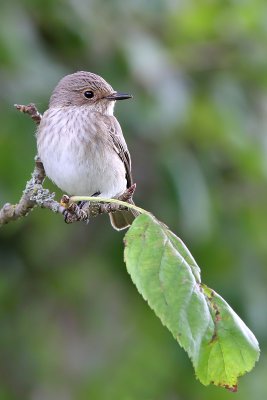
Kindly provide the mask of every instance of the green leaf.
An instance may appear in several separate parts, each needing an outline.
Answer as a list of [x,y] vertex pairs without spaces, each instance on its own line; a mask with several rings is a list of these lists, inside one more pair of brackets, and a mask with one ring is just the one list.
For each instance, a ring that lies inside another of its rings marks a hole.
[[128,271],[138,290],[166,327],[170,330],[174,337],[186,351],[192,361],[197,377],[204,385],[213,384],[225,387],[234,392],[237,388],[237,381],[238,377],[251,370],[260,356],[258,343],[254,335],[225,301],[216,293],[200,282],[200,270],[192,256],[181,240],[176,236],[163,224],[158,221],[152,216],[143,214],[137,218],[125,236],[125,260]]

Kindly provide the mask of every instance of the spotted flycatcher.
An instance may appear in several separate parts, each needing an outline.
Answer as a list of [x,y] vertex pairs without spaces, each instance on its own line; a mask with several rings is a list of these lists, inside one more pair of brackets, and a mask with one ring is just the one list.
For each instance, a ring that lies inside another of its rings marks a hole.
[[[61,79],[55,88],[50,99],[48,110],[44,113],[37,132],[37,140],[38,154],[44,166],[47,176],[63,191],[70,195],[99,196],[109,198],[116,197],[121,194],[132,185],[131,168],[131,161],[129,152],[119,123],[113,115],[115,101],[131,98],[132,96],[114,91],[112,87],[101,77],[89,72],[80,71],[66,76]],[[110,213],[111,225],[118,230],[123,229],[130,225],[134,219],[134,213],[130,210]]]

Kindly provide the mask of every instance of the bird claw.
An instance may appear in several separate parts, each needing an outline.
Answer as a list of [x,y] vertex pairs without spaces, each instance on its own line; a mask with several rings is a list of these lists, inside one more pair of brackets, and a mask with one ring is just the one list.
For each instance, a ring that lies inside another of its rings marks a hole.
[[77,204],[80,209],[84,209],[82,208],[88,203],[90,202],[86,201],[79,201]]
[[87,213],[83,208],[84,204],[88,202],[80,202],[79,204],[73,203],[69,204],[69,197],[66,195],[64,195],[61,200],[61,205],[65,207],[65,210],[63,211],[64,221],[68,224],[78,221],[84,221],[89,222],[88,214]]
[[70,223],[75,222],[71,219],[73,219],[72,216],[73,218],[72,213],[71,215],[68,209],[66,209],[63,211],[63,215],[65,223],[69,224]]

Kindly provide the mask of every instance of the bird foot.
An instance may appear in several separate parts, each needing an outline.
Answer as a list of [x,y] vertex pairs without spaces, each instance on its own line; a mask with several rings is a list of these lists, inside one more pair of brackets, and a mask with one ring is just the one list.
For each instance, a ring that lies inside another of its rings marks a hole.
[[[65,209],[63,212],[64,219],[67,224],[79,221],[84,221],[88,223],[89,219],[88,215],[92,216],[96,216],[102,213],[108,213],[116,211],[121,210],[127,209],[127,206],[123,206],[112,203],[104,204],[97,203],[85,201],[81,201],[78,203],[70,203],[70,197],[64,194],[61,199],[60,203]],[[136,188],[136,184],[134,184],[127,189],[120,195],[116,197],[119,200],[130,203],[132,202],[132,197]],[[100,193],[95,193],[96,197]]]
[[88,202],[81,202],[78,204],[69,202],[70,198],[66,195],[64,195],[61,199],[60,203],[65,209],[63,213],[64,219],[65,222],[69,224],[78,221],[82,221],[89,222],[89,220],[87,212],[83,210],[83,206]]

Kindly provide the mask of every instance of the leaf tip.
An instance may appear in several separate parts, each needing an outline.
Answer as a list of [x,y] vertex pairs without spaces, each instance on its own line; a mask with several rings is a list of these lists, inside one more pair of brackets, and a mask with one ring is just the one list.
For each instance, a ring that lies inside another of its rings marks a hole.
[[236,384],[231,386],[227,385],[223,385],[224,388],[233,393],[237,392],[238,388],[238,385]]

